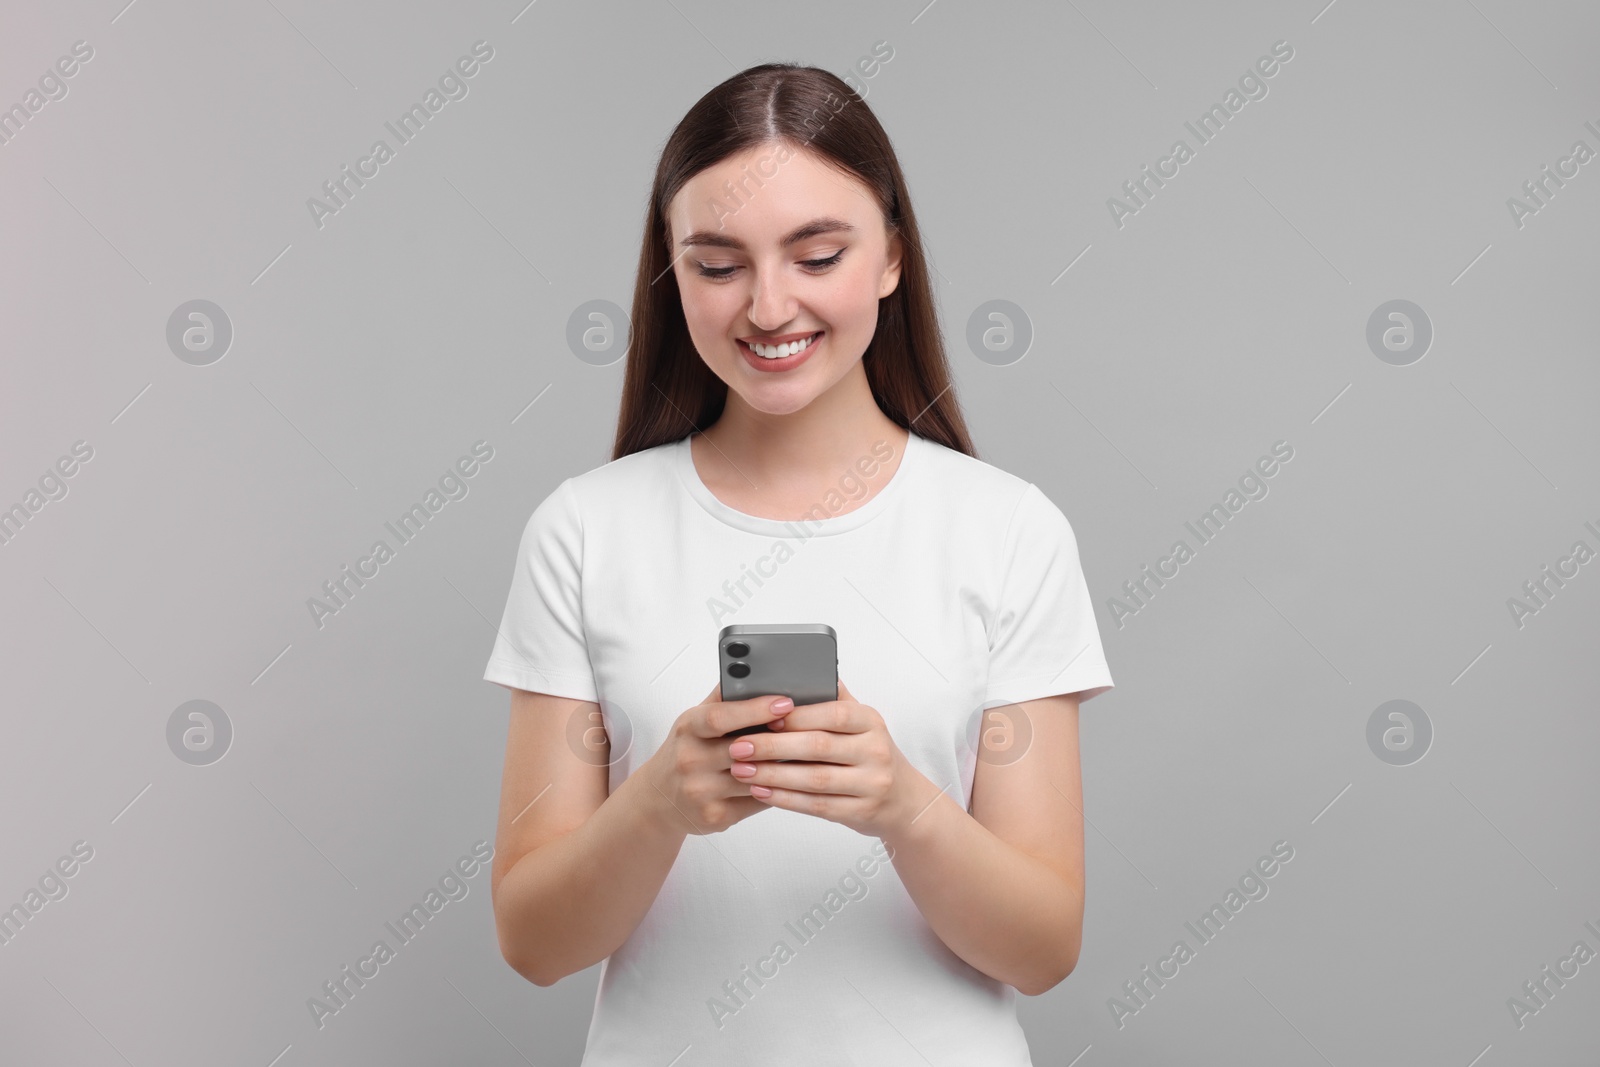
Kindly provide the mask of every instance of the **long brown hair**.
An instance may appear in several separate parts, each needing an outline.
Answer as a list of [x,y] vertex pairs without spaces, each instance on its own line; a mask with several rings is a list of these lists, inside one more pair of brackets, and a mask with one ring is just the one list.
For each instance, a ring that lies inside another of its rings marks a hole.
[[623,388],[612,459],[681,439],[716,422],[725,407],[728,388],[699,357],[688,332],[673,264],[667,207],[686,182],[701,171],[748,148],[779,142],[810,151],[861,180],[877,198],[889,233],[902,241],[901,273],[895,291],[879,301],[876,331],[862,357],[873,397],[886,416],[909,431],[976,458],[951,380],[921,239],[905,181],[889,139],[863,98],[830,71],[789,63],[769,63],[746,69],[707,92],[681,120],[662,149],[646,218],[633,300]]

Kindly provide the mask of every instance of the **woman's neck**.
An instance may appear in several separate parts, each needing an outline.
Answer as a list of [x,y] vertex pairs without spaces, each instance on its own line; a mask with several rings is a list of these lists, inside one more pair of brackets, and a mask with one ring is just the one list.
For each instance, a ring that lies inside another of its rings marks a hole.
[[[804,509],[820,493],[837,484],[842,471],[861,471],[863,463],[878,468],[868,480],[872,494],[889,482],[903,454],[908,432],[886,416],[874,400],[862,366],[858,363],[847,376],[798,412],[774,415],[751,408],[731,389],[724,411],[716,423],[701,433],[703,448],[693,452],[703,482],[727,503],[747,502],[745,510],[765,512]],[[882,442],[886,442],[895,458],[884,463]]]

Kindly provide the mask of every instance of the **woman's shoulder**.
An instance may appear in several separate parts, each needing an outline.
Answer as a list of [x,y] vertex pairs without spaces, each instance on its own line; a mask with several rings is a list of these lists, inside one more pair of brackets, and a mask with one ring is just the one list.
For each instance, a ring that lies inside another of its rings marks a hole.
[[994,507],[1015,506],[1032,486],[1027,479],[997,466],[928,438],[919,438],[927,468],[920,483],[924,491],[942,497],[954,497]]
[[584,510],[598,512],[614,507],[627,507],[641,502],[644,495],[663,486],[673,474],[675,452],[681,441],[671,441],[604,462],[585,471],[571,475],[558,485],[550,496],[561,494]]
[[585,471],[571,476],[571,480],[580,487],[605,486],[646,478],[658,477],[662,470],[669,468],[674,458],[675,451],[681,443],[681,438],[606,461]]

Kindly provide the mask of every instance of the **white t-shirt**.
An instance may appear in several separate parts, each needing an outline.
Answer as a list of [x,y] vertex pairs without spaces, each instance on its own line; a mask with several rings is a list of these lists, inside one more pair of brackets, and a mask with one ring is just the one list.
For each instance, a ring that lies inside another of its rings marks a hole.
[[[868,503],[838,515],[865,488],[846,474],[810,523],[748,516],[716,499],[694,469],[687,438],[632,454],[562,482],[534,511],[523,533],[503,619],[484,678],[506,686],[599,703],[610,743],[612,791],[657,750],[674,720],[706,696],[718,680],[717,633],[729,623],[827,623],[837,632],[839,676],[857,700],[877,710],[908,761],[970,811],[980,718],[986,708],[1075,691],[1083,702],[1113,687],[1072,531],[1062,512],[1034,484],[912,433],[897,471]],[[1016,990],[970,966],[941,942],[901,882],[881,841],[816,816],[770,807],[715,835],[688,835],[650,910],[629,938],[603,964],[582,1067],[652,1064],[827,1067],[950,1064],[1029,1067],[1029,1049],[1015,1013]],[[863,474],[894,453],[888,440],[861,461]]]

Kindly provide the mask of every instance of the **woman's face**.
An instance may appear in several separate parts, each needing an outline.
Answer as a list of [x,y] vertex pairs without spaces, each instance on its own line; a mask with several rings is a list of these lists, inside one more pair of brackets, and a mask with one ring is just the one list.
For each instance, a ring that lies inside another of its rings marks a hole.
[[[752,408],[772,415],[797,412],[854,370],[875,331],[879,300],[893,292],[899,277],[901,243],[888,237],[880,209],[865,185],[805,150],[772,143],[735,155],[697,174],[678,192],[668,209],[675,273],[691,338],[705,364]],[[819,333],[806,349],[775,359],[763,342],[803,341]]]

